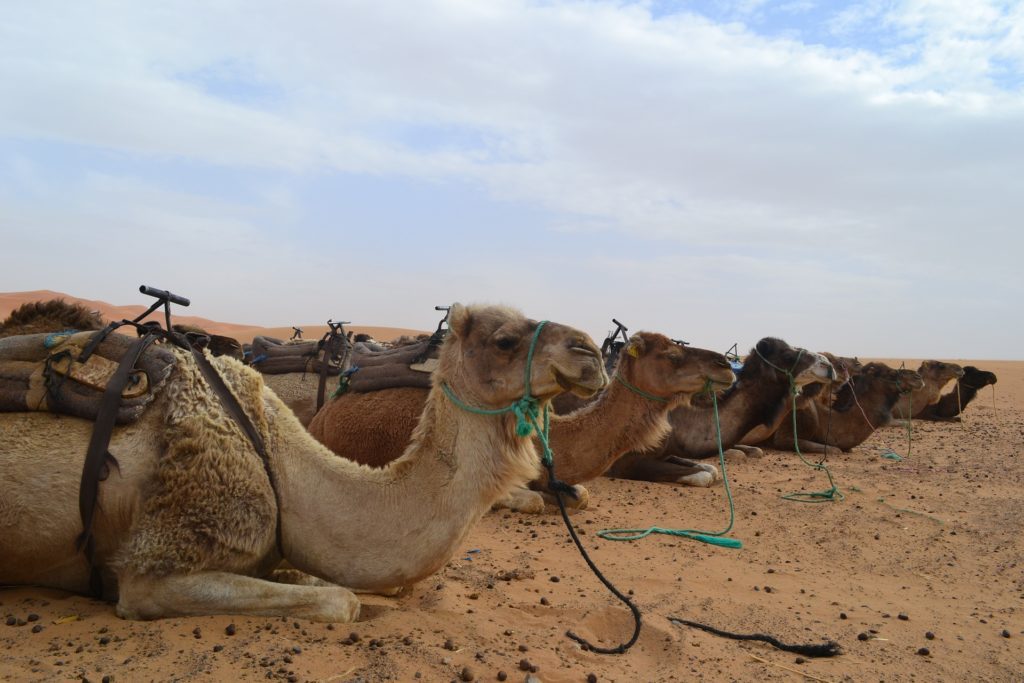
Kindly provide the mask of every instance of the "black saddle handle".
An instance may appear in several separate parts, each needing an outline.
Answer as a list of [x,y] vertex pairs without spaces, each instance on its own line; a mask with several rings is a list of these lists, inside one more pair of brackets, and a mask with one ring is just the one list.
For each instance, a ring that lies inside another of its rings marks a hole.
[[159,289],[145,285],[141,285],[138,290],[142,293],[164,301],[187,307],[190,306],[190,300],[186,298],[168,291]]

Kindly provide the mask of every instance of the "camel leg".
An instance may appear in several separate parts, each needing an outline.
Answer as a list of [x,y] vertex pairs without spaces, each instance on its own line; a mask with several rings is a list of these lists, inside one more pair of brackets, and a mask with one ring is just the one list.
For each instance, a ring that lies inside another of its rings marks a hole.
[[351,622],[358,618],[360,603],[352,592],[339,586],[290,585],[226,572],[206,571],[187,575],[147,576],[120,576],[120,597],[115,611],[123,618],[144,620],[178,616],[233,614],[251,616],[281,616],[325,622]]
[[715,478],[713,474],[700,466],[683,466],[667,460],[653,459],[640,459],[631,464],[628,471],[618,475],[623,478],[642,481],[668,483],[677,483],[690,486],[707,487],[713,483]]
[[740,444],[736,444],[731,448],[743,452],[747,457],[756,458],[760,458],[764,456],[763,450],[759,447]]
[[797,445],[798,445],[802,453],[816,453],[828,455],[836,455],[842,452],[838,447],[827,445],[810,440],[798,439]]
[[507,495],[495,503],[492,507],[492,509],[506,508],[515,511],[533,514],[539,514],[544,511],[545,503],[543,496],[538,492],[530,490],[524,487],[516,487]]
[[[336,585],[292,568],[275,569],[267,579],[276,583],[294,585],[324,587],[336,587]],[[403,592],[404,587],[400,586],[392,588],[377,590],[350,589],[354,594],[373,594],[388,597],[394,597]]]
[[669,456],[666,460],[680,466],[694,468],[708,472],[714,477],[712,481],[716,481],[721,478],[717,467],[709,463],[703,463],[675,456]]
[[[573,488],[576,494],[576,499],[568,495],[563,495],[562,499],[566,507],[570,509],[585,510],[589,505],[589,493],[587,489],[581,485],[574,485]],[[554,494],[546,490],[538,491],[548,505],[557,505],[557,499]]]

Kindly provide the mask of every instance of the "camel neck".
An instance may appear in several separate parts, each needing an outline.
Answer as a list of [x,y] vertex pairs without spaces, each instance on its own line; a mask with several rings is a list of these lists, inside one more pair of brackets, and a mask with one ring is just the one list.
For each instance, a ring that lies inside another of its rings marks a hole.
[[368,468],[338,457],[311,438],[291,416],[279,415],[275,445],[285,443],[296,446],[287,454],[274,447],[274,465],[278,473],[285,558],[303,571],[350,588],[379,589],[408,585],[438,570],[450,558],[475,522],[507,489],[537,475],[538,459],[531,439],[516,437],[513,415],[476,415],[460,410],[445,399],[436,386],[431,391],[420,422],[403,456],[381,469]]
[[550,443],[554,454],[556,475],[564,482],[575,484],[600,476],[624,453],[634,450],[645,450],[658,444],[670,428],[667,418],[670,402],[656,402],[630,390],[619,382],[612,382],[594,402],[570,414],[553,416],[551,424]]

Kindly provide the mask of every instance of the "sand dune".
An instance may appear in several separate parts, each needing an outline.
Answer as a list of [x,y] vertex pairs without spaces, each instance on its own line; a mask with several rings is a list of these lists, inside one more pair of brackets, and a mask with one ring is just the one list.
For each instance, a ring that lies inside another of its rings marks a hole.
[[[96,310],[107,320],[131,319],[143,313],[147,307],[142,305],[115,305],[102,301],[86,299],[63,293],[49,290],[33,290],[35,291],[0,293],[0,320],[7,317],[17,307],[28,302],[62,298],[67,301],[81,303],[91,310]],[[181,308],[173,308],[173,322],[195,325],[210,333],[233,337],[242,342],[250,342],[254,336],[262,335],[289,339],[293,332],[291,327],[268,327],[255,324],[227,323],[196,316],[180,314]],[[366,325],[352,325],[345,328],[358,333],[366,333],[381,341],[388,341],[406,334],[419,334],[425,331],[406,328]],[[327,331],[327,324],[296,324],[303,329],[303,337],[307,339],[317,339]],[[163,320],[163,313],[154,313],[146,319]]]

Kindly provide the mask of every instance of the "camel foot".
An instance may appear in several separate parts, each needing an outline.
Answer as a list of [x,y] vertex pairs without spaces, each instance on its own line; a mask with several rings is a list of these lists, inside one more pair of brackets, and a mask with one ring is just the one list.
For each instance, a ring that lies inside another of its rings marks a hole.
[[[562,500],[567,509],[585,510],[589,505],[589,493],[586,488],[581,485],[573,485],[573,489],[576,494],[575,498],[568,495],[563,495]],[[548,491],[540,491],[541,494],[547,504],[557,506],[558,504],[556,495]]]
[[545,501],[542,495],[538,492],[527,489],[523,487],[518,487],[497,502],[492,507],[492,509],[506,508],[515,511],[530,514],[539,514],[543,513],[545,506]]
[[281,616],[323,622],[353,622],[359,617],[360,602],[349,589],[331,585],[316,586],[281,583],[226,572],[206,571],[187,575],[149,576],[120,576],[120,597],[115,612],[124,619],[145,620],[170,617],[212,615]]
[[716,478],[715,473],[702,469],[700,471],[680,477],[676,481],[677,483],[689,486],[700,487],[709,487],[715,482]]
[[732,447],[733,449],[743,452],[747,457],[754,458],[761,458],[764,456],[764,452],[760,447],[737,444]]

